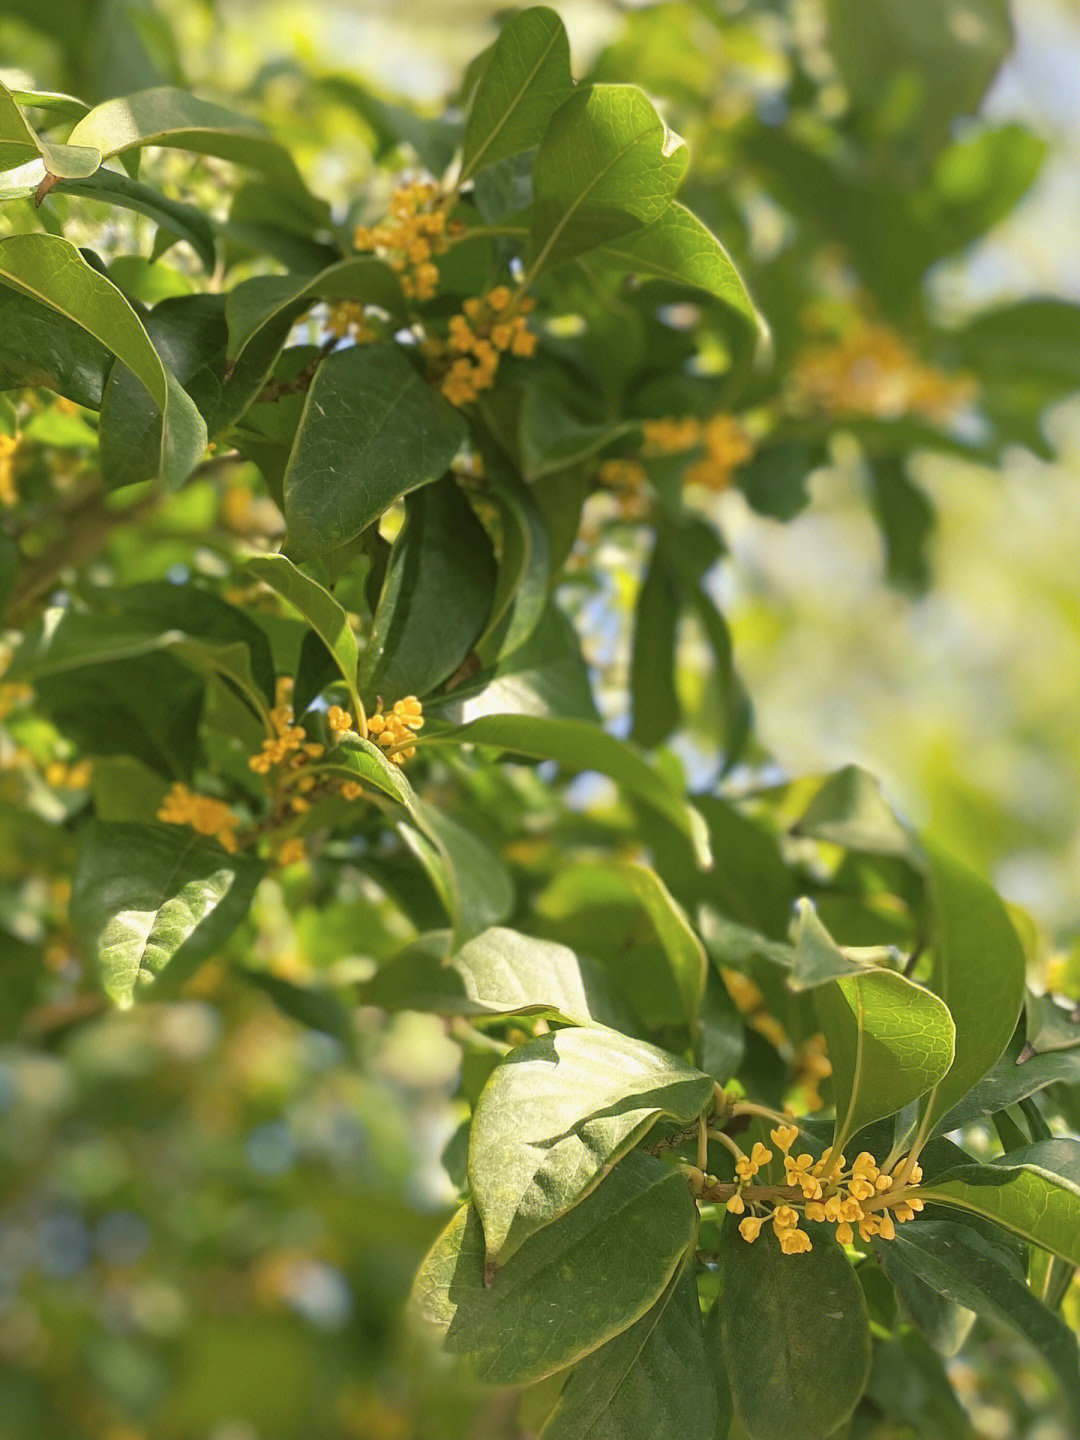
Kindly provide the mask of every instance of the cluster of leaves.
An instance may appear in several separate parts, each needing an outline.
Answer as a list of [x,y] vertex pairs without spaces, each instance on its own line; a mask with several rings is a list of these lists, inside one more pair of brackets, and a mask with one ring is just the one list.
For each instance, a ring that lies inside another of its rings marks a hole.
[[[1037,1348],[1080,1422],[1080,1369],[1060,1308],[1080,1254],[1080,1143],[1062,1136],[1075,1117],[1076,1026],[1067,1010],[1025,991],[1025,948],[993,889],[903,826],[862,771],[770,786],[709,577],[725,551],[708,491],[733,484],[763,513],[790,518],[841,431],[859,446],[894,581],[923,587],[929,505],[904,468],[913,447],[994,457],[1007,442],[1043,447],[1039,413],[1080,381],[1080,319],[1073,305],[1029,301],[948,329],[935,319],[924,277],[1012,208],[1036,175],[1042,147],[1017,127],[954,129],[975,107],[1012,40],[1004,3],[891,5],[832,1],[826,48],[789,36],[783,84],[764,97],[747,77],[766,30],[695,4],[645,7],[577,83],[562,21],[544,6],[517,11],[469,70],[457,110],[432,119],[376,100],[340,76],[323,82],[362,115],[386,167],[341,211],[311,193],[289,151],[254,120],[165,84],[89,105],[59,92],[0,85],[0,373],[1,477],[0,593],[10,626],[0,823],[15,861],[2,922],[32,968],[44,910],[118,1005],[173,996],[207,960],[228,956],[289,1016],[354,1051],[357,1008],[442,1016],[461,1045],[464,1119],[443,1160],[465,1202],[422,1264],[415,1304],[481,1382],[523,1387],[545,1438],[727,1435],[735,1421],[751,1438],[966,1431],[943,1365],[977,1314],[1012,1325]],[[299,861],[317,904],[361,876],[396,917],[347,943],[374,963],[362,984],[312,983],[259,967],[250,911],[267,875],[287,884]],[[648,554],[635,606],[629,741],[602,726],[564,583],[596,584],[596,537],[631,529]],[[791,1173],[767,1172],[767,1135],[797,1112],[800,1160],[828,1181],[831,1155],[860,1152],[903,1226],[829,1229]],[[690,619],[709,647],[715,704],[707,737],[718,780],[689,787],[668,741],[697,717],[678,684],[678,635]],[[91,204],[142,216],[154,229],[150,258],[107,240],[75,244]],[[175,150],[245,174],[207,211],[168,178]],[[42,860],[62,871],[76,851],[68,915],[58,922],[25,877]],[[613,798],[596,805],[558,779],[587,772],[607,778]],[[798,244],[762,236],[766,211],[798,217]],[[696,140],[695,163],[645,90]]]

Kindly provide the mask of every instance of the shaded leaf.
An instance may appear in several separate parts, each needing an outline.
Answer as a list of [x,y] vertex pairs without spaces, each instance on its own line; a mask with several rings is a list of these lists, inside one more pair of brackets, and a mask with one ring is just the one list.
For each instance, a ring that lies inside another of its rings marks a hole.
[[721,1329],[724,1357],[736,1411],[752,1440],[820,1440],[836,1431],[852,1412],[867,1383],[871,1357],[871,1340],[864,1295],[852,1268],[826,1225],[806,1224],[814,1248],[800,1255],[784,1255],[771,1226],[766,1226],[754,1243],[745,1243],[733,1222],[725,1222],[721,1231]]
[[[681,1173],[638,1151],[628,1156],[581,1204],[527,1241],[486,1286],[484,1280],[484,1238],[478,1214],[472,1205],[461,1209],[427,1255],[413,1288],[420,1314],[444,1334],[446,1350],[470,1357],[476,1377],[492,1384],[523,1384],[569,1366],[639,1320],[661,1296],[694,1237],[697,1211]],[[572,1297],[567,1290],[567,1276],[574,1276]]]
[[654,1440],[661,1436],[679,1436],[681,1440],[714,1440],[714,1435],[726,1433],[719,1425],[717,1388],[711,1379],[696,1283],[691,1269],[685,1267],[671,1282],[656,1304],[634,1325],[582,1360],[572,1373],[540,1433],[539,1440]]
[[291,554],[298,560],[315,558],[351,541],[402,495],[444,475],[466,434],[463,417],[418,375],[397,344],[354,346],[335,353],[321,364],[310,386],[284,477],[284,500]]

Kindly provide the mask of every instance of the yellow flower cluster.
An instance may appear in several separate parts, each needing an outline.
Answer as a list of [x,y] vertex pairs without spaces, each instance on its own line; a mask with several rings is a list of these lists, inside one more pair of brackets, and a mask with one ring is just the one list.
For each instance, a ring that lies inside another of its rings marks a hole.
[[807,346],[794,361],[789,379],[790,399],[796,411],[817,410],[836,417],[860,415],[890,420],[909,414],[942,421],[975,395],[975,383],[968,375],[951,376],[921,361],[894,330],[882,324],[861,323],[837,342]]
[[239,821],[225,802],[193,792],[184,784],[177,782],[168,791],[157,812],[157,818],[166,823],[189,826],[200,834],[211,836],[227,851],[234,853],[239,849],[236,831]]
[[78,790],[88,788],[92,773],[92,761],[84,759],[69,765],[62,761],[52,761],[45,767],[44,778],[47,784],[54,789],[67,789]]
[[18,438],[0,433],[0,505],[11,507],[18,503],[18,495],[15,477],[15,456],[18,446]]
[[[305,728],[294,724],[294,714],[290,699],[293,683],[290,677],[283,677],[277,681],[276,705],[270,712],[270,720],[274,734],[263,741],[260,753],[249,757],[248,767],[257,774],[268,775],[273,767],[287,765],[293,770],[302,768],[312,759],[319,759],[324,754],[324,746],[314,742],[307,742]],[[300,790],[313,788],[313,777],[306,777],[297,785]],[[300,809],[308,808],[305,800]]]
[[[844,1154],[834,1155],[830,1146],[816,1162],[809,1152],[793,1156],[789,1153],[799,1134],[796,1126],[781,1125],[770,1131],[770,1139],[783,1156],[787,1187],[802,1192],[801,1210],[810,1221],[834,1223],[839,1244],[852,1244],[856,1229],[865,1242],[876,1236],[889,1241],[895,1237],[895,1222],[904,1223],[924,1208],[920,1198],[907,1196],[908,1186],[916,1186],[923,1177],[918,1163],[911,1165],[903,1187],[896,1187],[908,1161],[901,1159],[890,1172],[881,1170],[871,1152],[861,1151],[849,1170]],[[813,1247],[807,1233],[798,1229],[800,1201],[791,1199],[768,1209],[767,1203],[751,1200],[754,1210],[765,1213],[746,1215],[738,1226],[742,1239],[752,1243],[770,1218],[784,1254],[804,1253]],[[749,1157],[743,1156],[736,1163],[737,1188],[725,1204],[729,1213],[740,1216],[746,1211],[745,1187],[773,1157],[773,1151],[760,1142],[756,1142]],[[890,1194],[895,1188],[897,1193],[871,1210],[864,1203]]]
[[404,743],[406,747],[395,751],[387,757],[394,763],[400,766],[415,754],[415,746],[406,744],[424,724],[421,702],[416,696],[408,696],[395,703],[389,713],[384,714],[380,703],[375,713],[368,717],[368,734],[381,749],[390,750]]
[[506,352],[526,358],[535,352],[537,336],[528,329],[525,315],[535,306],[532,297],[515,296],[507,285],[498,285],[481,297],[468,298],[463,305],[463,312],[450,318],[446,346],[437,350],[440,360],[450,362],[441,381],[442,394],[454,405],[470,403],[482,391],[492,387],[501,355]]
[[359,225],[354,232],[354,246],[359,251],[381,252],[391,267],[399,274],[403,291],[407,297],[423,301],[435,297],[440,272],[431,257],[445,253],[449,235],[462,227],[448,220],[443,206],[444,198],[434,182],[419,181],[400,186],[394,190],[390,203],[390,221],[374,228]]
[[689,466],[684,475],[685,484],[698,484],[718,492],[726,488],[735,469],[751,458],[754,452],[754,444],[732,415],[719,413],[702,422],[694,416],[668,417],[646,422],[643,427],[645,439],[642,453],[647,457],[665,455],[703,447],[705,454]]
[[361,302],[347,301],[338,302],[330,307],[327,322],[327,329],[338,338],[349,336],[358,343],[372,342],[379,338],[379,332],[368,317],[365,307]]

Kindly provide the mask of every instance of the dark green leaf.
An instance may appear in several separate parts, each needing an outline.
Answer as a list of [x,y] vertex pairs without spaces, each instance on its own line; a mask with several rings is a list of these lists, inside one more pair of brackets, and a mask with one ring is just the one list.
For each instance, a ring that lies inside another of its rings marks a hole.
[[290,324],[316,300],[330,301],[347,300],[374,305],[398,319],[404,315],[404,298],[398,277],[385,262],[366,256],[347,258],[313,275],[261,275],[242,281],[230,291],[226,305],[229,334],[229,354],[237,357],[270,327],[279,329],[284,318]]
[[324,360],[311,384],[284,478],[284,496],[291,554],[298,560],[314,558],[348,543],[402,495],[443,476],[467,433],[462,416],[418,375],[397,344],[352,346]]
[[113,359],[109,349],[79,324],[45,303],[8,286],[0,286],[0,325],[4,338],[0,356],[0,389],[17,389],[25,386],[46,388],[90,409],[99,409],[106,381]]
[[76,323],[132,370],[151,395],[163,416],[160,468],[163,478],[175,485],[185,479],[205,451],[206,431],[202,418],[173,375],[163,365],[137,315],[114,284],[88,264],[76,247],[54,235],[30,233],[0,238],[0,279],[19,291],[46,304]]
[[118,1005],[128,1006],[170,966],[170,982],[179,981],[219,949],[246,915],[263,866],[251,856],[233,855],[184,827],[93,823],[85,833],[71,899],[72,924],[96,962],[106,991]]
[[706,1109],[716,1082],[661,1049],[610,1030],[585,1027],[561,1029],[514,1048],[493,1072],[473,1113],[468,1162],[470,1189],[483,1225],[489,1272],[505,1264],[529,1236],[547,1226],[582,1201],[626,1153],[634,1148],[661,1117],[686,1125]]
[[568,38],[560,17],[548,7],[536,6],[516,13],[506,22],[489,55],[474,92],[465,129],[462,178],[501,159],[530,149],[539,143],[553,114],[573,92]]
[[194,206],[170,199],[156,190],[119,172],[103,168],[87,178],[66,180],[59,188],[60,193],[74,195],[128,209],[145,215],[176,238],[189,243],[206,271],[212,273],[215,263],[214,231],[205,213]]
[[406,519],[394,543],[365,652],[359,685],[369,700],[380,692],[393,701],[407,694],[426,696],[456,672],[470,654],[490,612],[495,589],[496,570],[491,541],[453,476],[413,492],[406,499]]
[[[920,1224],[899,1229],[893,1243],[905,1263],[930,1287],[956,1304],[1011,1326],[1039,1352],[1059,1381],[1075,1427],[1080,1425],[1080,1371],[1076,1338],[1063,1320],[1040,1303],[1025,1283],[1003,1267],[981,1236],[969,1227],[946,1222]],[[883,1255],[890,1247],[880,1245]]]
[[671,1435],[683,1440],[709,1440],[726,1432],[720,1427],[717,1388],[711,1379],[696,1282],[688,1266],[671,1281],[660,1299],[637,1323],[582,1360],[572,1373],[540,1434],[539,1440],[654,1440]]
[[682,1174],[639,1151],[628,1156],[580,1205],[526,1242],[485,1286],[483,1232],[475,1207],[463,1207],[441,1235],[423,1263],[413,1291],[420,1313],[443,1333],[448,1351],[469,1356],[478,1379],[495,1384],[522,1384],[566,1368],[639,1320],[661,1296],[693,1239],[697,1212]]
[[769,1224],[752,1244],[743,1240],[734,1222],[728,1221],[721,1230],[721,1329],[725,1363],[737,1413],[752,1440],[822,1440],[838,1429],[854,1409],[867,1383],[871,1357],[871,1339],[863,1293],[852,1269],[827,1226],[806,1224],[814,1248],[803,1254],[785,1255]]

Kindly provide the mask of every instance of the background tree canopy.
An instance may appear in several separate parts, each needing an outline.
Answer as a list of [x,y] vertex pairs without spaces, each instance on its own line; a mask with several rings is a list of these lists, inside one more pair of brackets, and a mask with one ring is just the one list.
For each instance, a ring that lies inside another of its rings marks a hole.
[[0,24],[0,1406],[11,1440],[611,1440],[1071,1436],[1077,1432],[1080,1229],[1080,771],[1076,754],[1080,282],[1072,236],[1080,18],[1064,0],[669,0],[653,4],[257,4],[236,0],[7,0]]

